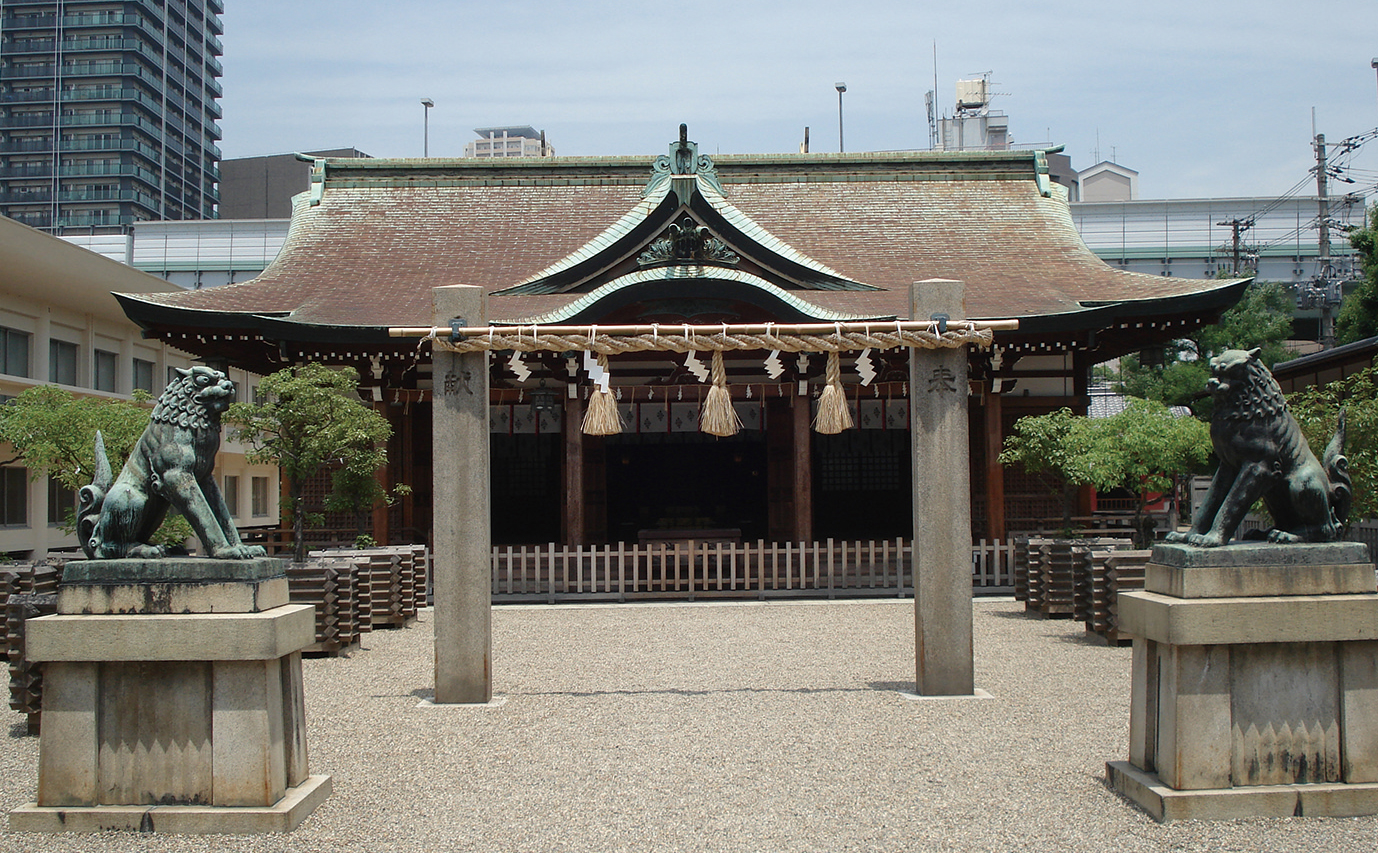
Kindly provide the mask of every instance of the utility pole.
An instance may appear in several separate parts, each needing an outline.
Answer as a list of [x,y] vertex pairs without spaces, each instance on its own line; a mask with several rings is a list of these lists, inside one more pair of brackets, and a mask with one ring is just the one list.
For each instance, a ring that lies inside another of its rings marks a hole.
[[1233,257],[1232,274],[1238,277],[1241,267],[1241,234],[1253,226],[1254,222],[1253,218],[1242,220],[1236,218],[1231,220],[1216,223],[1220,226],[1230,226],[1232,230],[1232,251]]
[[1332,300],[1330,290],[1333,275],[1329,231],[1328,182],[1326,143],[1324,134],[1316,134],[1314,144],[1317,161],[1316,173],[1317,179],[1319,218],[1318,240],[1319,256],[1319,279],[1316,283],[1320,298],[1320,335],[1322,347],[1328,349],[1334,347],[1334,321]]

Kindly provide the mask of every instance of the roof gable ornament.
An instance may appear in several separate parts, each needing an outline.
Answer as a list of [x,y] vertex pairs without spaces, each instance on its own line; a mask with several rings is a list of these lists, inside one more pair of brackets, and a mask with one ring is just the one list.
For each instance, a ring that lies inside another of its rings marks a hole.
[[726,195],[718,178],[713,162],[709,156],[699,154],[697,144],[687,138],[687,124],[681,123],[678,141],[671,144],[668,155],[661,155],[652,162],[652,177],[641,194],[644,199],[659,192],[666,183],[671,183],[671,190],[681,203],[688,203],[695,190],[695,186],[700,179],[707,184],[720,196]]
[[663,264],[712,262],[730,265],[736,265],[741,258],[736,253],[706,227],[699,226],[691,217],[686,216],[677,224],[671,224],[663,236],[655,240],[638,256],[637,261],[641,267]]

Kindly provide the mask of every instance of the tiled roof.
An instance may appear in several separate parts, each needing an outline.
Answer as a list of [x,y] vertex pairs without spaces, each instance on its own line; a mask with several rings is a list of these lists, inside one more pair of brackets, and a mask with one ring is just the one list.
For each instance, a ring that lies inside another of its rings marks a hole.
[[[1035,152],[983,152],[972,154],[883,154],[714,157],[728,203],[780,244],[849,279],[883,289],[868,291],[811,291],[807,301],[843,316],[906,316],[909,283],[931,278],[959,279],[967,284],[967,316],[982,318],[1067,316],[1109,303],[1166,299],[1224,291],[1229,282],[1158,277],[1113,269],[1083,245],[1058,187],[1045,196]],[[255,280],[206,290],[139,297],[141,301],[178,309],[274,315],[296,323],[377,327],[431,324],[431,287],[468,283],[494,292],[530,279],[590,243],[647,203],[642,197],[652,158],[534,158],[523,161],[331,160],[318,205],[306,193],[296,199],[290,234],[279,257]],[[489,302],[490,320],[516,320],[558,311],[580,295],[494,296]]]

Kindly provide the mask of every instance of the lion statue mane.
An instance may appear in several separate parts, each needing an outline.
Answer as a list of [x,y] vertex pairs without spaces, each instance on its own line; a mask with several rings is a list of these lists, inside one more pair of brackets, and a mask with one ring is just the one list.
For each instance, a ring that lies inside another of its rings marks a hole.
[[174,370],[176,375],[156,403],[148,425],[114,482],[101,435],[97,432],[95,448],[96,463],[93,482],[80,490],[77,524],[80,543],[89,559],[156,558],[166,555],[165,547],[148,543],[171,508],[186,517],[210,557],[222,559],[249,559],[266,555],[262,546],[242,544],[213,475],[214,460],[220,444],[220,415],[235,398],[235,386],[223,373],[205,366]]
[[1228,544],[1246,513],[1261,497],[1275,525],[1256,537],[1279,543],[1334,541],[1347,521],[1353,489],[1344,452],[1345,420],[1341,411],[1338,428],[1319,462],[1310,449],[1275,380],[1258,358],[1259,348],[1248,350],[1228,350],[1210,360],[1212,377],[1206,385],[1216,403],[1210,431],[1218,466],[1202,505],[1198,508],[1188,533],[1169,533],[1166,540],[1209,548]]

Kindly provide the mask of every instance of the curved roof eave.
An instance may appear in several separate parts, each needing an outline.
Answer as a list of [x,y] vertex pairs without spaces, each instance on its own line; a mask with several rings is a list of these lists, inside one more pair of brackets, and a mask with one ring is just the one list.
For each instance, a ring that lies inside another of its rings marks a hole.
[[270,340],[287,340],[307,342],[349,342],[374,345],[398,340],[389,336],[388,326],[365,326],[309,323],[291,319],[287,313],[277,314],[220,311],[170,306],[140,298],[140,294],[125,294],[115,293],[115,297],[128,318],[146,330],[161,326],[193,326],[210,330],[251,330]]
[[1034,334],[1103,329],[1121,320],[1169,314],[1211,314],[1226,310],[1237,302],[1253,278],[1221,280],[1220,286],[1187,294],[1136,300],[1121,300],[1110,302],[1082,302],[1084,310],[1020,317],[1020,333]]

